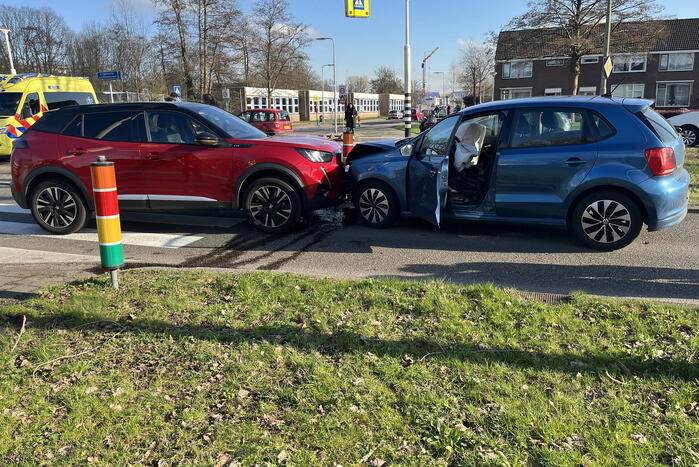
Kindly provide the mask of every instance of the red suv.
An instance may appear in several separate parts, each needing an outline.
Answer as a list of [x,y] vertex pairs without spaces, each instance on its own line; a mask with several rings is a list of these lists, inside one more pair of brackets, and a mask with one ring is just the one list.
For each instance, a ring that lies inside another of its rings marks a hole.
[[291,120],[288,112],[283,110],[267,109],[252,109],[239,114],[240,118],[249,123],[253,126],[266,133],[272,135],[282,132],[289,132],[293,131]]
[[340,146],[331,140],[313,136],[270,137],[236,117],[216,107],[190,103],[137,103],[72,106],[49,112],[15,141],[11,162],[13,197],[20,206],[30,209],[36,222],[48,232],[66,234],[80,230],[91,215],[93,204],[90,164],[101,154],[115,163],[119,204],[123,210],[224,209],[243,209],[251,223],[260,230],[273,233],[290,230],[305,212],[337,203],[342,178]]

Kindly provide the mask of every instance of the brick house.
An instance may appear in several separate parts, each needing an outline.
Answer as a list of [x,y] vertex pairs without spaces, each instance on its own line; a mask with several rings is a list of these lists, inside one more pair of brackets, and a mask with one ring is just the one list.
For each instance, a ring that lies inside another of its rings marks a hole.
[[[699,90],[694,82],[699,82],[699,66],[696,62],[699,51],[699,18],[687,19],[661,20],[640,23],[623,23],[613,37],[611,48],[614,69],[609,80],[609,88],[616,97],[641,97],[655,100],[657,108],[668,109],[685,107],[699,109]],[[494,99],[509,99],[521,97],[567,95],[572,94],[572,73],[570,69],[570,62],[560,41],[557,28],[505,31],[499,34],[496,55],[496,73],[494,83]],[[600,83],[603,70],[603,55],[604,25],[600,25],[594,35],[598,39],[593,52],[582,58],[578,94],[597,95],[600,91]],[[643,28],[644,34],[638,33]],[[638,38],[645,35],[645,39]]]

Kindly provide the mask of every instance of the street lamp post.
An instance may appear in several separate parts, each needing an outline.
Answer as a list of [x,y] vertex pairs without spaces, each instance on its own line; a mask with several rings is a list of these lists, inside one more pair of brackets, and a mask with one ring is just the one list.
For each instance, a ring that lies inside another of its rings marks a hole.
[[329,40],[332,42],[333,70],[333,111],[334,129],[334,133],[338,133],[337,110],[337,94],[336,64],[335,42],[334,38],[328,37],[320,37],[315,40]]
[[320,106],[321,110],[321,114],[323,122],[325,121],[325,113],[324,90],[325,83],[324,76],[324,69],[327,67],[333,67],[334,69],[334,64],[326,64],[321,66],[321,102]]
[[404,48],[404,120],[405,138],[411,137],[411,114],[410,110],[411,102],[411,57],[410,34],[410,0],[405,0],[405,26],[406,42]]
[[0,29],[0,31],[4,33],[5,40],[9,59],[10,65],[10,74],[14,75],[16,74],[16,70],[14,66],[12,51],[10,42],[9,37],[10,30],[8,29]]
[[[607,0],[607,5],[605,37],[605,54],[604,58],[605,64],[610,54],[611,31],[612,9],[612,5],[611,0]],[[602,78],[601,82],[600,95],[605,95],[608,91],[608,79],[604,70],[602,72]]]

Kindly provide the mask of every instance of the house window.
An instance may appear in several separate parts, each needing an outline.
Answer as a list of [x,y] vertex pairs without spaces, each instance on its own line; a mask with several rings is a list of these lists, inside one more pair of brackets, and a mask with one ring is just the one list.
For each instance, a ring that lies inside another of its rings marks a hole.
[[690,98],[692,91],[693,82],[657,82],[656,99],[656,107],[688,107],[690,103]]
[[505,88],[501,90],[501,99],[504,100],[523,98],[531,97],[532,93],[532,88]]
[[692,71],[694,67],[694,53],[669,53],[667,54],[661,54],[659,62],[659,71]]
[[562,93],[562,88],[546,88],[544,94],[544,96],[560,96]]
[[532,77],[533,61],[514,61],[512,62],[507,62],[503,63],[503,78],[506,79],[524,78],[528,78]]
[[594,96],[597,94],[597,90],[596,86],[587,86],[585,87],[580,87],[579,90],[578,95],[585,96]]
[[636,72],[646,72],[646,56],[641,54],[635,55],[628,54],[630,55],[618,55],[613,58],[613,73]]
[[611,85],[612,93],[613,97],[624,98],[643,98],[645,85],[643,84],[622,84],[618,85]]
[[546,60],[546,64],[544,64],[548,67],[552,67],[563,66],[564,64],[564,59],[548,59],[550,60]]
[[581,59],[581,64],[585,65],[588,64],[595,64],[599,63],[599,56],[583,56]]

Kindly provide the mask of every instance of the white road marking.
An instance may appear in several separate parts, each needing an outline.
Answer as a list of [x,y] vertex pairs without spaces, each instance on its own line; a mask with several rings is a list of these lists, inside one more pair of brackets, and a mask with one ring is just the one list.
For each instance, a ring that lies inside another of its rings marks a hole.
[[[202,239],[204,237],[196,236],[189,236],[155,233],[146,233],[122,232],[122,240],[125,245],[129,245],[164,248],[181,248]],[[0,221],[0,234],[21,235],[29,235],[57,240],[68,240],[89,241],[97,243],[98,239],[96,229],[84,229],[80,232],[67,235],[54,235],[48,234],[36,224],[4,221]]]
[[31,250],[15,248],[0,247],[0,264],[17,264],[40,263],[79,263],[86,262],[93,263],[99,260],[99,255],[88,255],[61,253],[49,251]]

